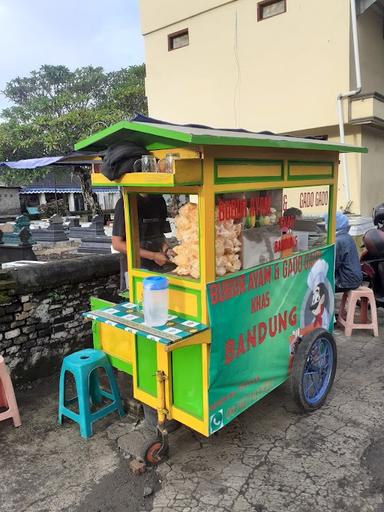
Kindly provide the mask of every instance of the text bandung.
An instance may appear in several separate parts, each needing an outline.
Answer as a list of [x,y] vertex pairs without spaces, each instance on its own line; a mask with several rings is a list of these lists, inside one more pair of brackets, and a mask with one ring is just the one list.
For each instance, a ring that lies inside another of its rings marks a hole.
[[275,337],[277,334],[286,330],[290,327],[295,327],[297,322],[297,309],[295,305],[290,311],[284,311],[283,313],[279,313],[270,318],[266,322],[262,321],[255,325],[244,333],[240,334],[237,340],[232,339],[228,339],[225,344],[225,365],[229,364],[239,357],[245,354],[250,350],[255,348],[263,343],[267,337],[271,339]]

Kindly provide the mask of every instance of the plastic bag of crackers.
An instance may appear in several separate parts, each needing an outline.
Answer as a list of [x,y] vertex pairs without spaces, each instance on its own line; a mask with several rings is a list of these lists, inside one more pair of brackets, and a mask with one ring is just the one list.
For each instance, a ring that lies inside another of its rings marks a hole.
[[242,265],[240,256],[242,243],[241,245],[240,237],[242,226],[240,223],[235,223],[233,219],[219,221],[217,213],[216,214],[216,274],[219,276],[223,276],[228,273],[232,273],[240,270]]
[[[179,213],[175,220],[176,230],[176,235],[180,244],[173,248],[174,255],[173,262],[177,265],[175,272],[179,275],[189,275],[194,278],[199,278],[199,241],[198,218],[198,204],[188,203],[180,208]],[[216,213],[216,274],[220,276],[237,271],[241,269],[241,260],[240,258],[241,246],[240,236],[242,225],[230,220],[218,221]]]
[[200,275],[199,268],[199,244],[198,221],[198,208],[197,204],[189,202],[184,205],[179,209],[179,214],[175,217],[176,237],[180,243],[173,248],[174,257],[173,262],[177,265],[175,272],[179,275],[189,275],[194,278],[198,279]]

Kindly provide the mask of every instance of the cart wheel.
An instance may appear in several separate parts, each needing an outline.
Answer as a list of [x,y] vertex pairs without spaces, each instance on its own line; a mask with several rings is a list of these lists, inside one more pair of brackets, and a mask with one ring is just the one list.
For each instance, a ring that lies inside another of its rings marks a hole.
[[336,370],[337,360],[337,351],[335,342],[333,337],[329,332],[324,329],[317,329],[303,338],[299,344],[294,359],[291,380],[293,398],[300,408],[305,411],[312,411],[320,408],[323,404],[328,394],[333,382]]
[[166,459],[168,454],[169,448],[159,440],[156,440],[149,445],[146,450],[144,458],[145,462],[149,465],[158,465]]

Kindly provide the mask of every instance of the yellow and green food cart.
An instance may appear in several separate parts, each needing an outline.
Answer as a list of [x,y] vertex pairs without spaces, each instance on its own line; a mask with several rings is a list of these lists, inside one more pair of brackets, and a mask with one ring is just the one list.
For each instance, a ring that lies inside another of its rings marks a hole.
[[[334,246],[339,152],[366,152],[361,148],[312,139],[303,139],[256,133],[157,123],[122,121],[78,143],[75,149],[101,152],[113,144],[130,141],[142,146],[158,159],[171,156],[173,172],[132,172],[131,168],[117,181],[110,181],[101,173],[92,174],[92,187],[120,186],[124,198],[129,289],[129,302],[115,304],[93,301],[92,310],[88,315],[93,321],[94,345],[107,353],[113,366],[132,375],[134,398],[157,410],[159,438],[147,448],[146,460],[153,463],[161,461],[169,449],[164,421],[174,419],[206,436],[215,432],[291,376],[294,400],[305,410],[314,410],[322,405],[332,385],[336,367],[336,346],[332,336],[334,305]],[[159,328],[145,326],[141,309],[143,278],[155,274],[140,266],[137,200],[139,194],[162,194],[169,207],[171,232],[167,234],[174,264],[166,275],[169,282],[169,315],[167,324]]]

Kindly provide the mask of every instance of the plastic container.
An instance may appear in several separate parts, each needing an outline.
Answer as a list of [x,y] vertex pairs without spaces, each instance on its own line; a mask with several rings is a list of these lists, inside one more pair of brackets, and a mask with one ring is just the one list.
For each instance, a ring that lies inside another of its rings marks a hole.
[[153,276],[143,279],[143,304],[144,320],[146,325],[155,327],[164,325],[168,319],[168,290],[169,284],[167,278],[159,276]]

